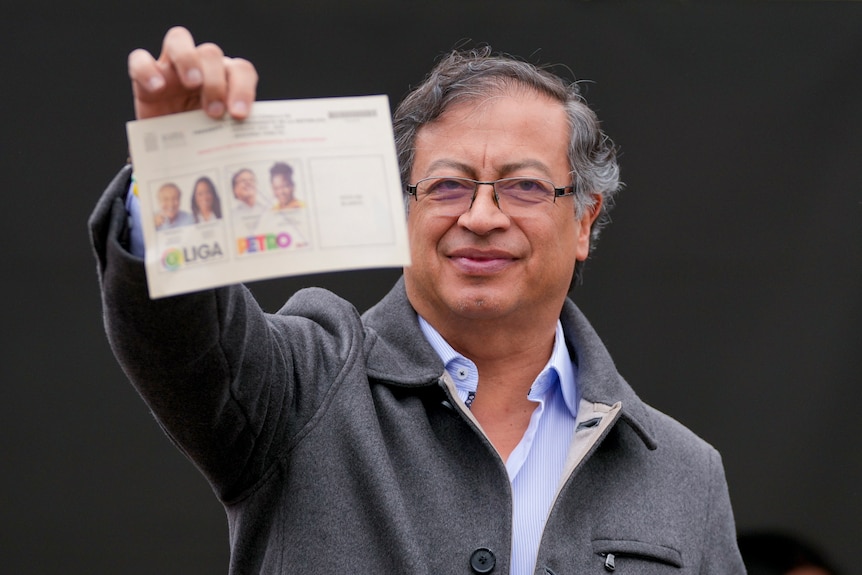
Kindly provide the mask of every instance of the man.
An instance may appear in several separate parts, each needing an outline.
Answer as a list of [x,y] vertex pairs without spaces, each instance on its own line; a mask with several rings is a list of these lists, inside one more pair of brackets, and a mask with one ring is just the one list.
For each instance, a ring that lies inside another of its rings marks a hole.
[[[231,573],[537,573],[558,575],[619,570],[634,573],[743,573],[723,470],[717,452],[679,424],[642,403],[618,373],[597,335],[566,295],[578,264],[585,261],[619,181],[614,151],[574,86],[528,64],[479,52],[450,54],[396,110],[394,122],[400,165],[407,194],[412,264],[389,294],[363,316],[334,294],[314,288],[297,292],[277,315],[264,314],[242,285],[150,302],[140,258],[128,252],[125,198],[130,169],[120,172],[90,218],[101,279],[107,332],[117,358],[168,434],[206,475],[227,511],[231,536]],[[180,111],[192,100],[213,116],[247,116],[257,77],[249,62],[226,58],[211,44],[196,46],[186,29],[170,30],[158,61],[142,50],[130,54],[129,66],[138,118]],[[178,312],[189,319],[180,333],[172,320]]]
[[273,207],[274,210],[281,210],[294,209],[304,207],[303,202],[294,196],[295,188],[293,177],[293,168],[288,164],[284,162],[276,162],[270,169],[270,180],[271,186],[276,203]]
[[260,200],[257,191],[257,183],[255,173],[247,168],[243,168],[234,173],[231,180],[234,197],[238,200],[235,205],[235,213],[239,215],[258,215],[263,213],[266,209]]
[[166,183],[160,187],[157,193],[157,202],[159,207],[159,211],[155,216],[155,225],[157,230],[164,230],[194,224],[194,218],[187,212],[180,210],[181,191],[177,185],[173,183]]

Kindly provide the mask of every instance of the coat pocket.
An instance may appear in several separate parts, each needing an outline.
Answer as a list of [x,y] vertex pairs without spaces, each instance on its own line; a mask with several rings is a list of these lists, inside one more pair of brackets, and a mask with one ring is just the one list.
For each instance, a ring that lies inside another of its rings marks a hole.
[[662,545],[640,541],[617,539],[597,539],[592,542],[593,551],[597,556],[597,561],[604,565],[604,569],[609,572],[619,571],[623,573],[668,573],[672,572],[669,568],[683,568],[681,553],[676,549]]

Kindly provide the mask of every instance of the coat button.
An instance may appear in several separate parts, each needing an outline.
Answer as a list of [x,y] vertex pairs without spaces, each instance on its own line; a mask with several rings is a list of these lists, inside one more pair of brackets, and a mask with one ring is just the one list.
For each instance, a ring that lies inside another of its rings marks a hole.
[[475,573],[482,574],[490,573],[495,568],[496,559],[493,553],[488,548],[479,548],[473,552],[470,558],[470,563],[471,567]]

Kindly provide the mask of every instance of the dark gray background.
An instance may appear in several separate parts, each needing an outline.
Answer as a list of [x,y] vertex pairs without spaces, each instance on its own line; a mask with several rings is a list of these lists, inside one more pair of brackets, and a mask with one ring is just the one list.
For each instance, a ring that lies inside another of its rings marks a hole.
[[[296,3],[257,0],[242,3],[159,2],[70,2],[56,6],[32,2],[1,10],[0,41],[3,45],[2,214],[3,278],[0,438],[2,511],[0,561],[8,573],[225,573],[228,539],[224,514],[201,476],[164,438],[112,358],[103,334],[93,258],[89,252],[85,222],[99,192],[126,159],[124,122],[133,117],[125,67],[126,53],[140,46],[157,52],[163,31],[177,23],[258,64],[261,99],[387,93],[395,104],[427,71],[438,55],[463,41],[483,42],[535,62],[566,64],[585,85],[586,94],[619,147],[626,189],[575,298],[593,321],[626,377],[646,400],[679,419],[722,450],[739,529],[782,528],[802,535],[826,550],[849,574],[862,539],[862,456],[859,410],[862,349],[862,145],[862,3],[796,2],[757,3],[514,1],[357,2],[328,0]],[[390,270],[270,281],[253,285],[266,309],[274,310],[298,285],[330,286],[364,309],[385,291],[399,272]]]

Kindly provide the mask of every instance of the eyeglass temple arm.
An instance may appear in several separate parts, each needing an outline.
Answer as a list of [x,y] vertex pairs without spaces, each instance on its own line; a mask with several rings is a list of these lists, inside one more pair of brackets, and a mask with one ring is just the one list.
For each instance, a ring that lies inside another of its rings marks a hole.
[[564,187],[554,188],[554,198],[561,197],[570,196],[575,194],[574,186],[568,186]]

